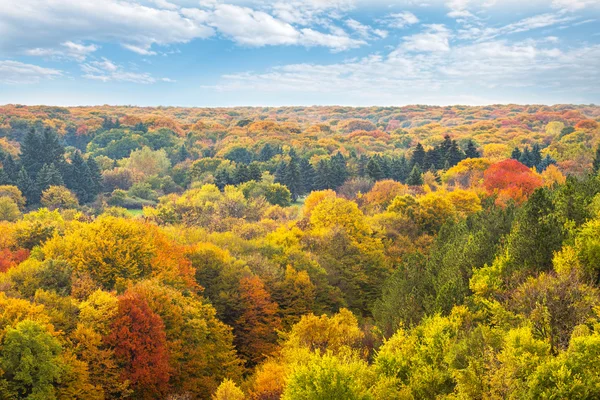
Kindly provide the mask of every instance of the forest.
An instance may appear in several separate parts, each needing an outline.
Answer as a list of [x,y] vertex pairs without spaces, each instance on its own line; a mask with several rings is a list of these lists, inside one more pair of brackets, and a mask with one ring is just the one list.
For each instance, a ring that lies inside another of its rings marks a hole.
[[0,399],[336,400],[451,399],[598,399],[600,383],[600,105],[520,105],[484,106],[203,108],[110,106],[72,107],[0,105]]

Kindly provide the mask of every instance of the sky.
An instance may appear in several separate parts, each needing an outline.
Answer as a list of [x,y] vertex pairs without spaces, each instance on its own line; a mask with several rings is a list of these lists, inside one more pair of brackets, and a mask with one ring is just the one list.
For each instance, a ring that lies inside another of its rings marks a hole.
[[600,104],[600,0],[199,0],[0,0],[0,104],[187,106],[215,107],[230,106],[280,106],[299,105],[398,106],[410,104],[444,105],[529,104]]

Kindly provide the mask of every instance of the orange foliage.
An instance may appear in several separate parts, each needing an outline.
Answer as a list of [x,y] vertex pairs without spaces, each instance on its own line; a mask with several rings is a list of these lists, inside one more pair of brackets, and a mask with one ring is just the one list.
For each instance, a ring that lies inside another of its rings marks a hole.
[[537,188],[543,185],[542,178],[537,174],[521,163],[513,159],[509,159],[492,165],[484,172],[484,185],[489,194],[497,194],[499,203],[504,205],[507,200],[511,199],[520,204]]
[[111,333],[104,339],[108,344],[114,347],[114,353],[123,370],[122,379],[130,382],[135,391],[135,398],[146,399],[165,398],[169,390],[168,382],[170,375],[169,358],[165,330],[163,322],[159,316],[151,310],[146,300],[138,294],[127,293],[119,298],[118,311],[116,316],[111,325]]
[[0,252],[0,272],[5,272],[9,269],[17,265],[29,257],[29,250],[25,249],[19,249],[15,251],[12,251],[8,249],[2,249]]

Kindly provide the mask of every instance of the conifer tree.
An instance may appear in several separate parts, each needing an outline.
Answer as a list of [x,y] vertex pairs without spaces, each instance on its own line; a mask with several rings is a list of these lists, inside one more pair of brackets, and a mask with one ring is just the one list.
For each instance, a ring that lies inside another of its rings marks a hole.
[[102,190],[102,175],[99,167],[94,157],[89,156],[86,162],[90,173],[90,177],[92,181],[92,185],[90,188],[90,192],[93,200]]
[[593,161],[593,172],[597,174],[600,169],[600,143],[596,149],[595,157]]
[[325,159],[321,159],[317,165],[315,180],[315,190],[323,190],[332,188],[330,176],[331,175],[329,163]]
[[418,165],[415,165],[412,170],[407,180],[407,184],[410,185],[414,186],[421,185],[423,184],[422,173],[422,172]]
[[13,184],[16,183],[17,177],[20,170],[19,166],[16,164],[13,158],[10,154],[7,154],[4,159],[2,163],[5,172],[8,178],[9,182]]
[[27,171],[24,166],[23,166],[19,172],[16,180],[16,184],[19,189],[27,200],[28,205],[38,204],[40,199],[40,192],[37,188],[34,182],[30,177]]
[[472,140],[469,140],[465,151],[465,157],[468,158],[479,158],[480,154]]
[[384,178],[384,175],[379,162],[378,158],[374,155],[369,161],[366,167],[366,175],[375,182]]
[[423,147],[420,143],[418,143],[415,148],[412,155],[411,164],[414,168],[415,165],[419,166],[419,168],[422,168],[424,164],[425,156],[425,151]]
[[21,146],[21,155],[20,157],[22,165],[25,169],[29,177],[35,178],[37,174],[43,165],[43,157],[40,156],[43,152],[42,145],[40,138],[33,129],[27,133]]
[[283,184],[287,186],[292,196],[292,200],[296,201],[298,197],[302,190],[302,185],[299,166],[296,157],[292,157],[286,167],[285,172],[283,179]]
[[301,158],[299,165],[301,177],[302,193],[309,193],[313,191],[315,186],[315,182],[316,174],[315,170],[307,158]]
[[517,160],[518,161],[521,159],[522,153],[519,147],[515,147],[512,152],[511,155],[511,159]]
[[51,186],[63,186],[64,184],[63,179],[59,171],[54,164],[44,164],[41,170],[40,170],[36,179],[36,184],[38,191],[42,192],[46,189]]

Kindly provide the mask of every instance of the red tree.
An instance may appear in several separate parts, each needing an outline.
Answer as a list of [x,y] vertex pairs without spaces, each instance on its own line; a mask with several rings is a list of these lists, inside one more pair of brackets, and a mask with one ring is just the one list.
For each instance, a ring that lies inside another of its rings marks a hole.
[[235,322],[235,337],[234,342],[240,354],[249,361],[250,365],[254,365],[261,361],[276,349],[276,344],[278,336],[276,331],[281,328],[281,321],[277,314],[278,312],[278,307],[277,303],[273,302],[269,294],[265,289],[263,281],[257,276],[245,277],[240,280],[240,293],[241,307],[242,311],[240,316]]
[[135,398],[146,399],[165,398],[169,388],[168,382],[170,377],[169,364],[166,336],[163,322],[160,317],[151,310],[145,299],[138,294],[127,293],[119,298],[118,313],[111,326],[111,334],[107,336],[106,342],[114,347],[115,355],[123,370],[122,376],[123,380],[129,380],[135,391]]
[[0,272],[5,272],[9,269],[19,264],[25,260],[29,257],[29,250],[25,249],[19,249],[15,251],[12,251],[8,249],[0,249]]
[[504,203],[508,199],[512,199],[519,203],[523,201],[537,188],[543,185],[541,177],[535,173],[526,166],[516,160],[508,159],[492,165],[484,172],[484,185],[489,194],[498,194],[500,203]]

